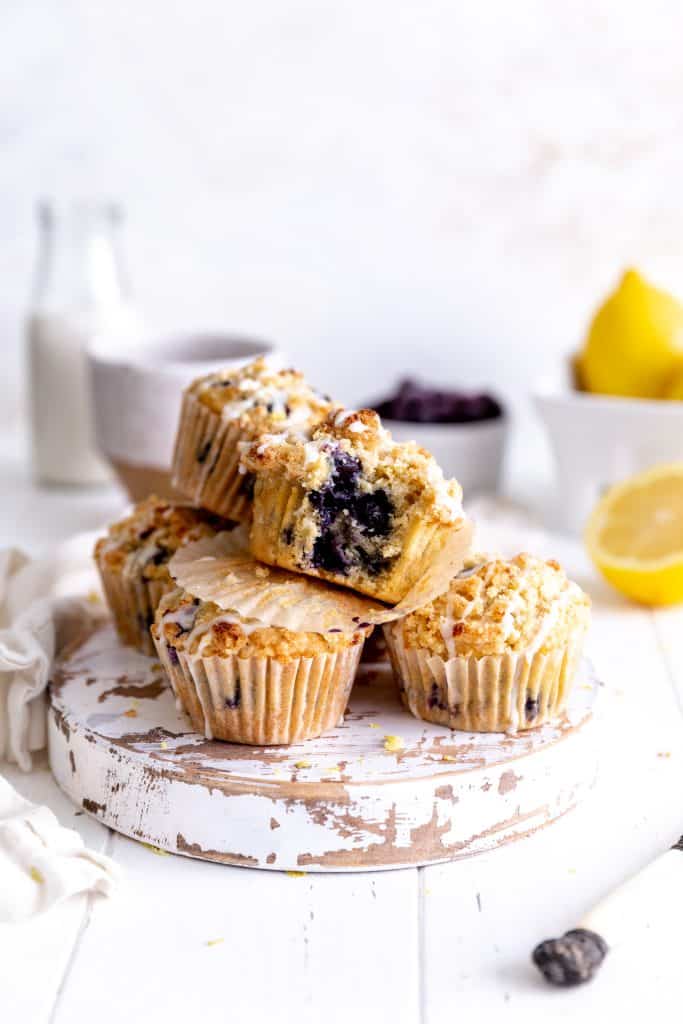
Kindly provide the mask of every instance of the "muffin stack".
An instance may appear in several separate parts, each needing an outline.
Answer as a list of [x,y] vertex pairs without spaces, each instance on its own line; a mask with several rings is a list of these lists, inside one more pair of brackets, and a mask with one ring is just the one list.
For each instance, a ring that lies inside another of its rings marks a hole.
[[[175,446],[174,485],[189,498],[187,506],[147,499],[97,543],[95,557],[121,640],[149,654],[154,644],[177,699],[197,730],[215,739],[254,744],[289,744],[317,736],[335,726],[343,715],[366,638],[381,621],[400,695],[411,713],[425,720],[468,731],[514,731],[536,727],[563,714],[588,620],[588,600],[555,563],[521,555],[510,561],[478,558],[465,564],[470,533],[457,480],[447,480],[431,454],[413,443],[396,444],[372,410],[349,411],[310,387],[299,372],[273,370],[261,359],[247,367],[198,379],[185,392]],[[218,574],[211,587],[197,584],[206,572]]]

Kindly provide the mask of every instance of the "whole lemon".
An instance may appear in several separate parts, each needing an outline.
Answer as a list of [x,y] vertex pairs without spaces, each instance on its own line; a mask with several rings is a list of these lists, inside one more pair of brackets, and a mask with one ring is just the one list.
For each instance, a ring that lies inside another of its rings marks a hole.
[[633,397],[662,398],[683,356],[683,306],[670,294],[651,285],[635,270],[629,269],[624,274],[617,288],[595,314],[582,350],[578,355],[575,363],[581,387],[590,392]]

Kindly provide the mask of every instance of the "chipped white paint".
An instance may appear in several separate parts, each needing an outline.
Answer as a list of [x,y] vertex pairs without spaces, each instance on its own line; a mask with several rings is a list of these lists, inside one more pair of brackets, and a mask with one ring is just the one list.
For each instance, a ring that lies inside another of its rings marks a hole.
[[[484,851],[549,823],[576,804],[594,779],[596,765],[591,708],[596,690],[586,670],[575,691],[569,721],[515,737],[487,734],[457,733],[416,720],[401,708],[387,668],[364,669],[354,690],[346,720],[330,735],[288,748],[253,748],[209,741],[192,732],[188,720],[176,708],[158,663],[120,645],[107,623],[62,662],[53,686],[49,733],[51,767],[57,781],[74,802],[116,830],[174,852],[256,867],[324,871],[382,868],[431,863]],[[404,742],[403,750],[391,754],[383,748],[386,734],[400,735]]]

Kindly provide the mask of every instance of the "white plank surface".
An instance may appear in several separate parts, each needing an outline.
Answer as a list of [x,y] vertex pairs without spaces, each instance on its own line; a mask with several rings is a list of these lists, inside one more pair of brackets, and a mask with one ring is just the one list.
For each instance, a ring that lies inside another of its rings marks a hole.
[[[222,1020],[242,1020],[341,1024],[357,1017],[360,1006],[375,1020],[378,1013],[399,1024],[416,1020],[418,997],[417,914],[417,876],[414,870],[372,874],[299,877],[193,861],[171,855],[160,856],[132,841],[116,835],[113,853],[126,871],[128,882],[122,898],[97,907],[57,1006],[55,1024],[84,1021],[95,1004],[99,1024],[120,1024],[120,1020],[156,1019],[162,1006],[165,1022],[205,1016]],[[104,964],[110,984],[106,1000],[101,999]]]

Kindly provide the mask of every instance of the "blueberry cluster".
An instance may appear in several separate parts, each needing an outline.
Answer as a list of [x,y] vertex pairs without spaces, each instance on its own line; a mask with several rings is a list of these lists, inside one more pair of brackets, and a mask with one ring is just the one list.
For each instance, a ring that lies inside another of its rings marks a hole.
[[490,395],[483,393],[469,393],[443,390],[428,387],[407,378],[401,382],[395,395],[372,406],[380,416],[402,422],[435,423],[471,423],[500,417],[503,413],[500,403]]
[[387,560],[379,554],[375,540],[386,537],[390,532],[394,510],[393,503],[383,488],[370,492],[361,492],[359,485],[362,473],[361,461],[337,447],[330,452],[334,469],[322,488],[307,493],[308,500],[317,513],[319,532],[311,556],[311,566],[326,571],[347,575],[354,566],[361,566],[367,571],[378,574],[387,568]]
[[590,980],[608,952],[607,942],[598,934],[582,927],[568,931],[560,939],[550,939],[540,943],[534,950],[532,956],[533,961],[550,984],[565,987],[574,986]]

